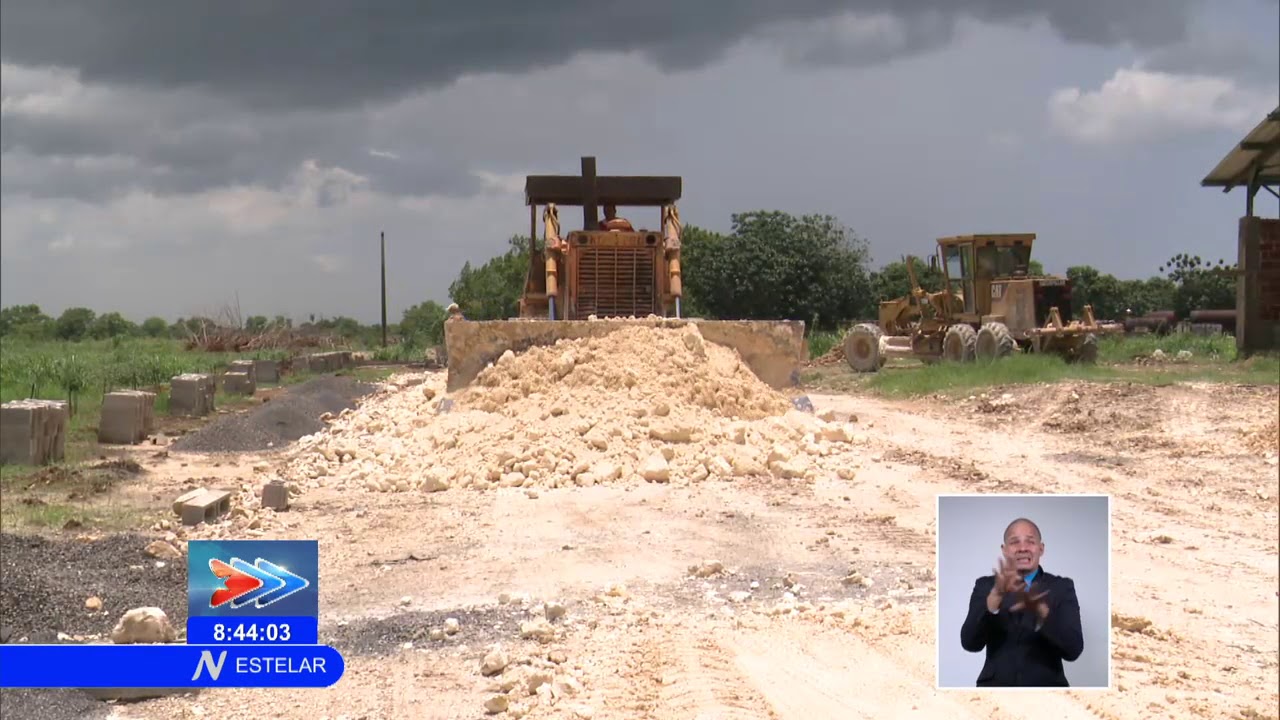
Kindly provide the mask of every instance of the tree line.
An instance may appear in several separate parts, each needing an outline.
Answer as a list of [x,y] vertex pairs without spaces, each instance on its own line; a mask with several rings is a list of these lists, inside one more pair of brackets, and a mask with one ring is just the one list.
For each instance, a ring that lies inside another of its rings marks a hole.
[[[904,256],[873,270],[868,242],[831,215],[794,215],[778,211],[759,210],[731,215],[731,230],[724,234],[689,224],[682,235],[683,314],[716,319],[802,319],[814,331],[838,331],[857,321],[875,320],[879,302],[907,295],[911,290]],[[1065,274],[1073,283],[1073,313],[1078,315],[1088,303],[1100,319],[1120,319],[1130,312],[1138,316],[1155,310],[1174,310],[1182,318],[1192,309],[1229,309],[1235,307],[1235,267],[1221,259],[1215,264],[1187,254],[1177,254],[1146,279],[1119,279],[1086,264],[1067,267]],[[75,341],[129,336],[185,338],[209,318],[182,318],[172,324],[156,316],[136,324],[113,311],[99,315],[84,307],[70,308],[54,319],[33,304],[0,309],[0,335]],[[448,296],[470,320],[502,319],[516,316],[529,262],[529,237],[517,235],[510,237],[506,251],[477,266],[466,262],[448,288]],[[400,321],[387,329],[398,342],[422,347],[442,344],[446,308],[430,299],[406,309]],[[370,346],[380,342],[381,328],[348,318],[311,318],[298,329],[329,332]],[[942,272],[927,263],[932,247],[921,247],[917,256],[927,260],[916,264],[917,279],[926,290],[942,289]],[[278,325],[293,327],[291,318],[252,316],[243,322],[250,332]],[[1044,274],[1039,262],[1031,261],[1031,274]]]

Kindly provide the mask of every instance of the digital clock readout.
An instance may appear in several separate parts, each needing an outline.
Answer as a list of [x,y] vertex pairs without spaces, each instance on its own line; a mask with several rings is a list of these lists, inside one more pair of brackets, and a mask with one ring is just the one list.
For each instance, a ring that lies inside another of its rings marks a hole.
[[234,623],[215,623],[213,627],[213,638],[215,642],[289,642],[291,638],[291,625],[286,623],[236,622]]
[[276,616],[238,619],[222,617],[188,617],[188,644],[314,644],[318,642],[318,622],[317,618]]

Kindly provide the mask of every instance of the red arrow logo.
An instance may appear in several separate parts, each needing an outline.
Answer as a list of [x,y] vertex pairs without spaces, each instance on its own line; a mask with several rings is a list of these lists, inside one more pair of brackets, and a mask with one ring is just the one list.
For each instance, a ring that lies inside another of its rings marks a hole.
[[214,575],[223,581],[224,587],[215,590],[212,594],[210,601],[210,607],[215,608],[255,590],[262,586],[262,580],[242,572],[217,559],[211,559],[209,565]]

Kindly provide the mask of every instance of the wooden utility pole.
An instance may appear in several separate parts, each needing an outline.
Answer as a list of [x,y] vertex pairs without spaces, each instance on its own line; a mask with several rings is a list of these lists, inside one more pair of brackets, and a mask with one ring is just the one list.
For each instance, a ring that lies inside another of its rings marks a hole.
[[381,258],[381,317],[382,347],[387,348],[387,339],[386,280],[385,247],[385,232],[380,232]]

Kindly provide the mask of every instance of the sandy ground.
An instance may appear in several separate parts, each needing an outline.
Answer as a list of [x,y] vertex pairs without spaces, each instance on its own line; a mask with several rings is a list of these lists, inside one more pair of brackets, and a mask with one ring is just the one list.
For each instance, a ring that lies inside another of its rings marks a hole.
[[[342,649],[348,666],[338,686],[324,690],[221,690],[115,706],[118,718],[251,718],[269,714],[280,718],[478,718],[496,691],[555,679],[492,717],[818,720],[828,718],[1065,719],[1276,718],[1278,704],[1278,557],[1276,388],[1183,385],[1171,387],[1075,384],[1003,390],[959,404],[810,394],[814,407],[856,413],[863,448],[854,480],[713,482],[557,489],[388,494],[320,489],[297,498],[284,528],[267,537],[321,539],[321,639]],[[953,492],[1109,493],[1113,499],[1113,689],[981,693],[935,690],[935,494]],[[147,458],[151,477],[248,477],[259,456],[214,459],[174,454]],[[553,600],[565,607],[542,640],[520,636]],[[510,661],[503,673],[485,678],[480,662],[495,647]],[[432,636],[448,617],[460,621],[457,634]],[[841,582],[853,569],[872,583]]]

